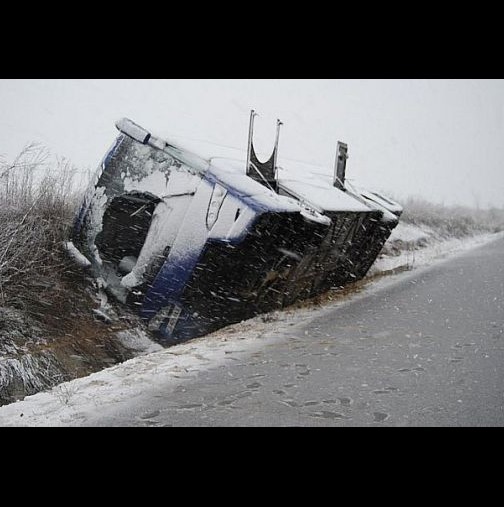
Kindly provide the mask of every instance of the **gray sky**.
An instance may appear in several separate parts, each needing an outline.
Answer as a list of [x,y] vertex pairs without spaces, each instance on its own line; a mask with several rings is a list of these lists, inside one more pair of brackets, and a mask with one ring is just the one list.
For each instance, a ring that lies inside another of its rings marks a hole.
[[197,140],[238,148],[245,154],[250,108],[257,109],[255,142],[259,151],[271,151],[277,116],[284,122],[280,136],[279,161],[285,167],[291,159],[324,166],[331,175],[337,139],[349,143],[348,177],[363,186],[387,192],[398,198],[416,195],[438,203],[504,207],[504,80],[159,80],[18,80],[0,79],[0,153],[11,159],[26,144],[32,141],[41,142],[57,155],[64,156],[84,171],[95,168],[117,134],[114,124],[117,119],[126,116],[157,134]]

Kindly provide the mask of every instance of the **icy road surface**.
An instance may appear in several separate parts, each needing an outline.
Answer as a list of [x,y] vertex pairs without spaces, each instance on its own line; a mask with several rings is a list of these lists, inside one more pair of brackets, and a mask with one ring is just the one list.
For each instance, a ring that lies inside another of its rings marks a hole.
[[0,425],[179,426],[503,426],[504,421],[504,239],[502,233],[495,240],[413,271],[382,279],[344,303],[331,304],[324,308],[278,312],[272,315],[274,322],[263,322],[259,317],[178,346],[131,360],[88,377],[63,384],[49,392],[28,397],[23,401],[0,408]]

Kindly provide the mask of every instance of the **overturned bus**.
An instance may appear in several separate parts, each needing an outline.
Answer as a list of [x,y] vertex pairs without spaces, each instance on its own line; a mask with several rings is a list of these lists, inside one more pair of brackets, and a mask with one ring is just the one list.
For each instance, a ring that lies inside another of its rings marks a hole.
[[208,333],[226,325],[309,298],[363,277],[373,263],[398,220],[402,210],[401,206],[378,194],[346,187],[345,178],[347,146],[339,142],[333,178],[295,177],[277,166],[279,123],[273,153],[266,162],[259,162],[253,143],[254,111],[250,117],[247,158],[245,162],[222,158],[206,159],[169,141],[155,136],[130,120],[123,119],[115,123],[120,133],[101,163],[76,218],[72,243],[89,262],[92,275],[100,281],[108,293],[140,315],[161,343],[172,344]]

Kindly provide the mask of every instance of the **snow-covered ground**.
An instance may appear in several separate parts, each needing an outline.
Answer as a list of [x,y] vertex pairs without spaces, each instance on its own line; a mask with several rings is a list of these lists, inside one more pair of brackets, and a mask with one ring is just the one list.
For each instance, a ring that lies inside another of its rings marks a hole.
[[[196,376],[199,371],[219,367],[232,355],[251,353],[284,336],[287,331],[329,311],[336,306],[366,295],[388,284],[395,283],[408,274],[404,273],[375,279],[360,292],[319,307],[311,306],[274,312],[229,326],[209,335],[164,350],[152,343],[151,352],[91,375],[61,384],[51,390],[27,397],[23,400],[0,408],[0,426],[74,426],[85,425],[99,414],[103,415],[120,407],[125,407],[134,400],[145,395],[146,390],[153,387],[161,389],[165,386],[173,387]],[[398,240],[409,246],[400,255],[380,257],[373,267],[371,274],[405,267],[413,269],[429,266],[448,257],[483,244],[496,238],[497,234],[487,234],[463,240],[455,239],[444,241],[435,238],[431,231],[401,223],[390,240]],[[138,344],[139,350],[145,350],[150,340],[136,330],[122,337],[132,345]],[[428,243],[426,247],[414,250],[412,246],[425,238]]]
[[434,260],[443,259],[458,252],[481,244],[495,237],[497,235],[488,233],[468,238],[443,238],[434,230],[426,226],[419,227],[408,223],[399,222],[389,238],[383,251],[389,252],[397,245],[396,250],[400,251],[399,255],[380,255],[368,272],[368,276],[403,268],[411,269],[428,265]]

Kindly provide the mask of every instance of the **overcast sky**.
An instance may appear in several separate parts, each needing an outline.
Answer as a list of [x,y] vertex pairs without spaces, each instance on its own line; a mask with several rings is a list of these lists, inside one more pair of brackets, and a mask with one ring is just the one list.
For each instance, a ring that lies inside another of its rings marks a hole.
[[255,141],[258,149],[268,155],[274,139],[276,117],[283,121],[279,149],[279,163],[285,167],[293,159],[324,167],[332,174],[337,140],[349,143],[349,157],[346,176],[362,186],[387,192],[400,199],[413,194],[438,203],[504,207],[504,80],[203,80],[18,80],[0,79],[0,153],[10,160],[27,143],[35,140],[50,148],[53,153],[67,158],[83,171],[95,168],[117,134],[114,122],[125,115],[156,134],[204,141],[209,143],[237,148],[237,157],[244,156],[247,140],[249,112],[252,107],[261,115],[256,119]]

